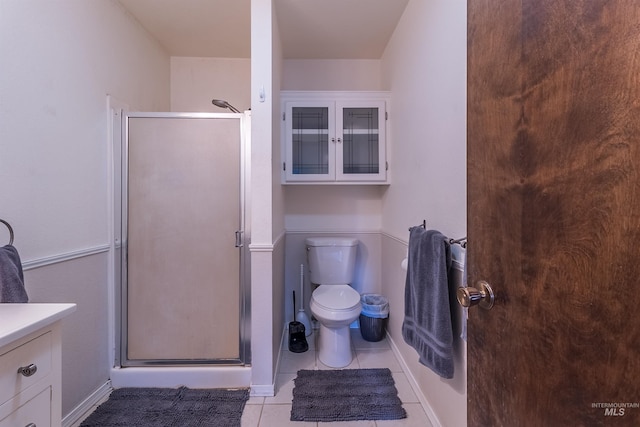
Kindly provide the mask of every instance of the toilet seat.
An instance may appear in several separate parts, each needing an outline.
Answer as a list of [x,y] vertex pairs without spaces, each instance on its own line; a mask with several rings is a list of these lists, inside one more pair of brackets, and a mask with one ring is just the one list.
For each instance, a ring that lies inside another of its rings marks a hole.
[[351,310],[360,304],[360,295],[358,292],[348,285],[320,285],[312,294],[312,298],[319,307],[330,311],[346,311]]

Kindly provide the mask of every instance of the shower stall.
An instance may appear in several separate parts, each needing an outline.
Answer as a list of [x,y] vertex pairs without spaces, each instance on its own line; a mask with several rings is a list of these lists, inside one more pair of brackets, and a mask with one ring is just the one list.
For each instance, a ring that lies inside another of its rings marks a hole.
[[115,217],[116,347],[112,381],[115,386],[152,386],[235,387],[248,386],[250,381],[249,288],[246,242],[249,238],[246,204],[248,193],[250,117],[248,113],[125,113],[121,120],[122,136],[120,144],[114,144]]

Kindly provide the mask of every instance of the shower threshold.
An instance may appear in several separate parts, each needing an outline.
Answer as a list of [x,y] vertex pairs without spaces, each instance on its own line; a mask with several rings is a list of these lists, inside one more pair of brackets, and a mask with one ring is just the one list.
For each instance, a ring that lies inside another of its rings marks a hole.
[[210,366],[155,366],[111,368],[111,383],[114,388],[133,387],[167,387],[171,388],[183,386],[190,388],[249,388],[251,383],[251,366],[244,366],[208,365]]

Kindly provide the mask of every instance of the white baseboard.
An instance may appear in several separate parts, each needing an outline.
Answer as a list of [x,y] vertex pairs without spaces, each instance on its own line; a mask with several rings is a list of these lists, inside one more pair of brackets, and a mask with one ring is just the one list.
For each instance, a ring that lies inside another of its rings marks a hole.
[[62,427],[71,427],[80,420],[96,406],[108,397],[112,390],[111,381],[109,380],[90,395],[62,419]]
[[274,382],[275,384],[277,374],[279,373],[280,364],[282,356],[283,348],[285,348],[285,344],[288,337],[288,323],[285,322],[285,324],[283,328],[283,332],[281,336],[281,339],[278,351],[276,364],[274,372]]
[[275,394],[275,384],[258,385],[252,384],[250,388],[250,396],[255,397],[273,397]]
[[423,408],[433,427],[442,427],[442,425],[432,408],[419,387],[417,382],[410,370],[403,357],[388,331],[387,332],[387,338],[393,352],[400,364],[412,388]]

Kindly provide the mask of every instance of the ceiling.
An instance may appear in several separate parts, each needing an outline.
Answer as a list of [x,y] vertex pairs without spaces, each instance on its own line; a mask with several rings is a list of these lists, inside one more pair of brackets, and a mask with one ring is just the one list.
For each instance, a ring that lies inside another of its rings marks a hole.
[[[409,0],[273,0],[281,36],[284,59],[379,59],[382,54],[391,35]],[[171,56],[250,58],[250,0],[118,0],[139,21],[142,26],[160,42]]]
[[250,0],[118,0],[139,22],[144,28],[162,44],[171,56],[250,58]]

